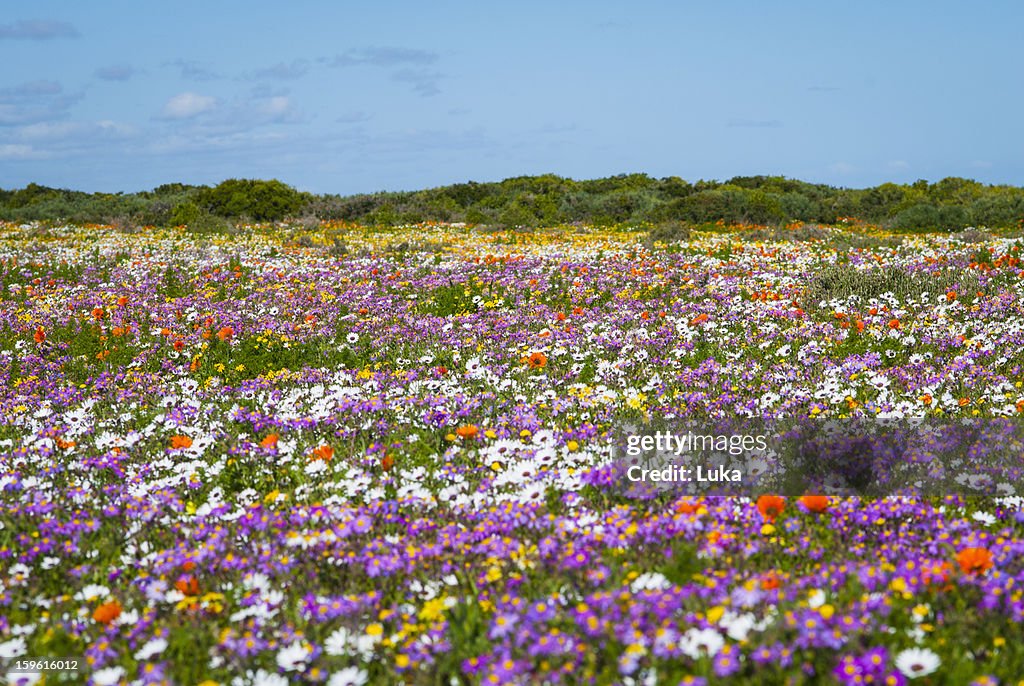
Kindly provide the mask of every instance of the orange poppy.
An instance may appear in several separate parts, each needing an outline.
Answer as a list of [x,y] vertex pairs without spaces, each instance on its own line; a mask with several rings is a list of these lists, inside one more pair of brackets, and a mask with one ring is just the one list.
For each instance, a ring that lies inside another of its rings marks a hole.
[[901,324],[898,319],[892,318],[888,323],[888,327],[893,330],[898,330],[901,328]]
[[321,460],[325,462],[329,462],[333,458],[334,452],[332,447],[326,443],[313,450],[309,460]]
[[682,514],[692,514],[698,511],[701,506],[701,502],[688,499],[684,499],[675,505],[675,511]]
[[260,446],[267,449],[276,448],[279,438],[278,434],[273,433],[268,435],[260,442]]
[[474,425],[465,425],[457,428],[455,433],[460,437],[468,440],[476,437],[480,430]]
[[824,512],[830,507],[830,499],[824,495],[805,495],[798,500],[808,511],[819,514]]
[[781,584],[779,577],[774,573],[770,573],[760,581],[761,590],[773,590],[778,588]]
[[188,436],[182,435],[176,435],[171,437],[171,449],[186,449],[191,447],[193,443],[193,439]]
[[104,603],[97,607],[93,614],[93,619],[97,622],[103,624],[109,624],[119,617],[122,612],[122,608],[120,604],[116,599],[108,602]]
[[758,510],[764,518],[773,522],[783,510],[785,506],[785,499],[781,496],[765,494],[759,497],[756,504]]
[[545,367],[547,362],[547,358],[545,354],[539,351],[531,354],[527,359],[527,363],[531,369],[541,369]]
[[36,330],[33,337],[34,341],[38,344],[42,344],[46,339],[46,335],[43,327],[39,326]]
[[187,576],[178,580],[175,584],[175,588],[186,596],[195,596],[199,594],[199,587],[197,579],[193,576]]
[[122,296],[118,298],[117,303],[119,306],[124,307],[129,303],[129,298],[126,296]]
[[993,559],[991,551],[983,547],[967,547],[958,552],[956,556],[956,560],[964,573],[980,575],[984,573],[993,566]]
[[228,340],[234,336],[234,329],[230,326],[226,326],[217,331],[217,336],[219,340],[224,341]]

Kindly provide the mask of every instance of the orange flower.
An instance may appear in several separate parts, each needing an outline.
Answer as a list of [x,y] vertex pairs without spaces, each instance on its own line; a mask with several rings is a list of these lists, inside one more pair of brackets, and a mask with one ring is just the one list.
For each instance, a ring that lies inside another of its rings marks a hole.
[[830,500],[828,496],[820,495],[805,495],[798,500],[808,511],[819,514],[824,512],[830,507]]
[[929,406],[933,401],[933,397],[928,393],[924,393],[919,399],[924,405]]
[[386,454],[381,461],[381,467],[384,472],[388,472],[392,468],[394,463],[394,459],[392,455]]
[[76,445],[76,441],[69,441],[59,436],[56,440],[56,444],[58,448],[64,450],[72,448]]
[[195,596],[199,594],[199,587],[197,579],[193,576],[187,576],[178,580],[175,584],[175,588],[186,596]]
[[892,318],[888,323],[888,327],[893,330],[898,330],[901,328],[901,324],[898,319]]
[[705,313],[701,313],[701,314],[693,318],[689,323],[690,326],[696,326],[708,320],[708,315]]
[[122,611],[120,604],[116,599],[108,602],[104,603],[97,607],[93,614],[93,619],[97,622],[103,624],[109,624],[119,617]]
[[129,298],[126,296],[120,296],[117,301],[118,306],[123,307],[127,306],[129,302]]
[[957,402],[959,407],[964,407],[970,404],[970,399],[967,397],[963,397],[957,400]]
[[468,440],[476,437],[480,430],[474,425],[465,425],[457,428],[455,433],[460,437]]
[[228,340],[234,336],[234,329],[230,326],[226,326],[217,331],[217,336],[219,340],[224,341]]
[[765,519],[774,522],[785,506],[785,499],[781,496],[765,494],[759,497],[756,504],[758,510]]
[[545,367],[547,362],[547,358],[545,354],[539,351],[531,354],[527,359],[527,363],[531,369],[541,369]]
[[35,332],[33,338],[36,344],[41,344],[46,340],[46,335],[43,326],[38,326]]
[[864,321],[860,319],[856,319],[855,323],[858,333],[862,333],[864,331],[865,325]]
[[173,342],[173,347],[175,351],[180,351],[184,349],[185,345],[184,341],[182,339],[178,339]]
[[97,307],[92,310],[92,316],[97,320],[103,320],[106,314],[105,311],[102,307]]
[[947,302],[948,301],[955,301],[957,297],[957,294],[955,290],[951,290],[946,293]]
[[176,435],[171,437],[171,449],[186,449],[191,447],[193,443],[193,439],[188,436],[182,435]]
[[993,566],[993,560],[991,551],[983,547],[967,547],[958,552],[956,556],[956,560],[965,574],[973,574],[980,575],[984,573]]
[[310,459],[312,461],[317,460],[321,460],[325,462],[329,462],[333,458],[334,452],[332,447],[326,443],[313,450]]
[[278,434],[274,433],[271,433],[264,438],[260,443],[260,446],[267,449],[276,448],[279,438]]
[[773,590],[778,588],[781,584],[779,577],[773,572],[766,575],[760,582],[761,590]]
[[682,514],[692,514],[697,512],[703,504],[698,500],[683,499],[675,505],[675,511]]

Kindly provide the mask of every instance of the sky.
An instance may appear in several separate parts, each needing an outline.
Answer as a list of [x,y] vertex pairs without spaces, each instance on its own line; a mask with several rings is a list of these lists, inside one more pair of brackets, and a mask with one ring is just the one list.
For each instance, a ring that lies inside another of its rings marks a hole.
[[962,2],[904,0],[652,2],[405,2],[177,0],[166,4],[125,0],[3,0],[0,20],[0,188],[18,188],[30,183],[95,192],[134,192],[173,182],[211,185],[228,178],[276,178],[307,192],[344,194],[427,188],[453,183],[549,173],[583,180],[627,173],[723,180],[738,175],[768,174],[849,187],[959,176],[1024,186],[1024,54],[1018,49],[1024,6],[1019,0]]

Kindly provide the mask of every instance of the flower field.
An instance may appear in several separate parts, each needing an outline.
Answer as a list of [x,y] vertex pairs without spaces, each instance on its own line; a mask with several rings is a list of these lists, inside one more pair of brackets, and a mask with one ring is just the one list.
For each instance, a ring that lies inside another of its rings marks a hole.
[[1024,266],[1020,238],[982,233],[896,236],[852,222],[842,227],[778,230],[714,227],[674,239],[637,230],[566,227],[518,232],[435,225],[399,228],[248,226],[233,234],[199,235],[180,229],[119,232],[106,227],[0,226],[0,661],[81,656],[79,673],[7,672],[10,683],[253,684],[1019,684],[1024,674],[1024,493],[1016,482],[999,483],[991,497],[908,496],[873,499],[824,495],[630,499],[607,484],[612,429],[666,417],[1018,417],[1024,415]]

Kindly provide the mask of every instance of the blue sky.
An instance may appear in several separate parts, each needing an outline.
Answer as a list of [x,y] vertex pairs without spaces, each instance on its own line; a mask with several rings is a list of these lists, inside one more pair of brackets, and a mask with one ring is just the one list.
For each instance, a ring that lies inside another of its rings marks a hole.
[[343,194],[420,188],[549,172],[580,179],[637,172],[696,180],[751,174],[775,174],[851,187],[957,176],[1024,186],[1024,58],[1018,50],[1024,3],[1007,1],[717,2],[360,2],[110,1],[4,0],[0,32],[0,188],[34,183],[92,191],[137,191],[174,181],[214,184],[226,178],[278,178],[303,190]]

